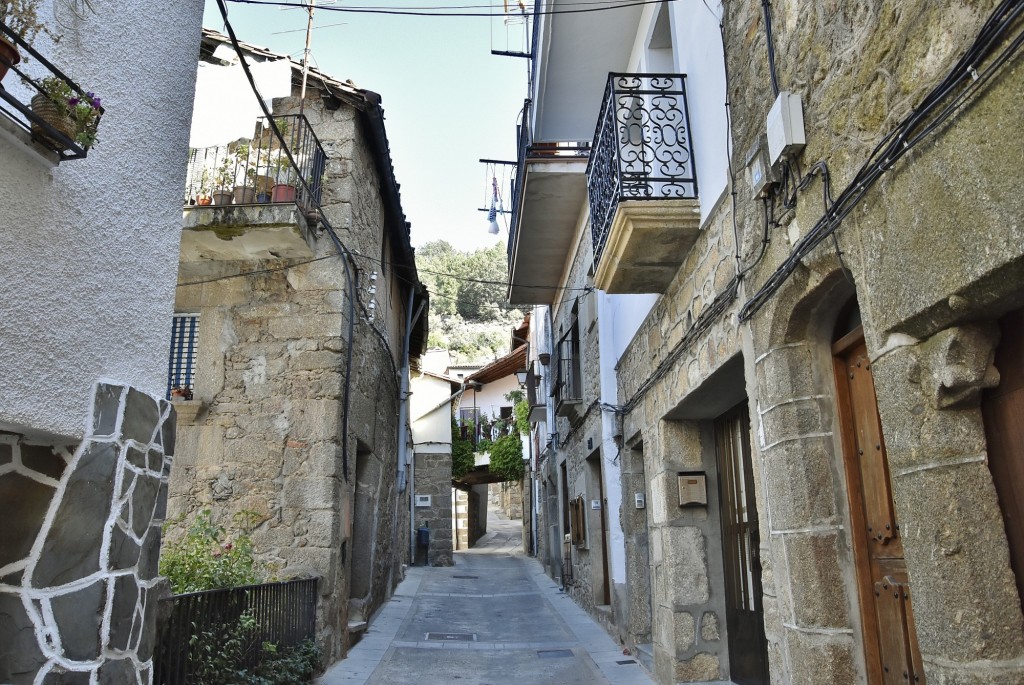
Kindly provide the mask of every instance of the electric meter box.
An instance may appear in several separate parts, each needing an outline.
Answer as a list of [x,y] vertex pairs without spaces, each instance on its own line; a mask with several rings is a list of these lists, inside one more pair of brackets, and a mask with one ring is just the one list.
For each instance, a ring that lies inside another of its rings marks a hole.
[[704,472],[682,472],[678,474],[678,484],[679,506],[683,507],[692,506],[707,506],[707,498],[706,475]]
[[797,93],[784,91],[780,92],[767,117],[766,128],[770,163],[775,166],[783,156],[793,156],[805,147],[806,143],[801,96]]

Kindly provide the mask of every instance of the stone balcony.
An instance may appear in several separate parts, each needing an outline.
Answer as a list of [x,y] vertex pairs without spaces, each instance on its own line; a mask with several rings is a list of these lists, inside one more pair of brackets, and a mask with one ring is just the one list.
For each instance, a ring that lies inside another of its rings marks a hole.
[[700,210],[685,91],[685,76],[666,74],[612,74],[609,79],[587,171],[587,185],[595,263],[595,287],[610,293],[662,293],[674,277],[700,232]]
[[261,204],[214,206],[188,206],[184,209],[180,258],[181,262],[275,259],[300,259],[313,257],[317,239],[315,228],[308,222],[304,211],[295,203],[269,203]]

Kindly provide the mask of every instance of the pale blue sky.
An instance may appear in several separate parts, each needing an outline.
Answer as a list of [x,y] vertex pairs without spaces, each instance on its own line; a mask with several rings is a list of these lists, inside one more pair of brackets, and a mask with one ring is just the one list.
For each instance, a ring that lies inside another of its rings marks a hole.
[[[334,12],[317,9],[314,25],[345,24],[314,30],[312,48],[315,64],[324,72],[341,80],[352,79],[358,87],[378,92],[382,97],[388,135],[405,213],[412,226],[412,243],[417,246],[434,239],[445,239],[460,249],[472,249],[507,240],[506,222],[499,217],[500,236],[489,235],[486,213],[477,210],[484,205],[488,184],[480,158],[516,159],[515,124],[526,93],[528,59],[491,56],[493,34],[493,49],[523,50],[519,26],[507,32],[514,44],[506,45],[506,28],[499,18],[410,17]],[[303,10],[228,3],[229,17],[239,39],[301,59],[307,15]],[[481,5],[487,0],[374,0],[350,5],[421,7],[444,5]],[[204,26],[224,30],[215,0],[207,0]],[[507,202],[507,183],[503,184],[498,168],[500,189]]]

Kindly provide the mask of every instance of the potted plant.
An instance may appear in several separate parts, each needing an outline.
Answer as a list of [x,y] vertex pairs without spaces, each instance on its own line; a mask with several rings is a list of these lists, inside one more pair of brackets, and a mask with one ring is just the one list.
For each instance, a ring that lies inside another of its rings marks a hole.
[[291,180],[293,170],[289,161],[285,155],[279,153],[270,166],[274,172],[274,183],[271,194],[271,202],[278,203],[294,202],[296,198],[296,189]]
[[199,180],[198,195],[196,199],[196,204],[203,206],[209,206],[212,202],[212,196],[210,195],[211,185],[210,170],[204,168],[202,172]]
[[244,185],[235,185],[233,191],[233,198],[234,204],[253,204],[256,200],[256,168],[250,163],[250,146],[245,143],[239,145],[234,154],[236,162],[236,170],[239,164],[244,166]]
[[231,165],[232,157],[226,154],[218,168],[214,179],[215,187],[213,195],[213,200],[214,204],[219,206],[230,205],[232,200],[232,191],[234,184],[234,175]]
[[[50,30],[38,17],[39,7],[42,0],[0,0],[0,20],[19,38],[30,44],[40,32],[48,36],[55,42],[59,41],[59,35]],[[0,32],[0,82],[12,66],[16,65],[22,60],[16,46],[6,33]]]
[[[42,78],[37,84],[40,92],[31,99],[32,111],[52,127],[85,149],[92,147],[97,141],[97,129],[102,112],[100,99],[93,92],[88,92],[83,96],[73,90],[68,82],[55,76]],[[57,147],[65,147],[63,143],[53,138],[43,126],[33,120],[32,132]]]

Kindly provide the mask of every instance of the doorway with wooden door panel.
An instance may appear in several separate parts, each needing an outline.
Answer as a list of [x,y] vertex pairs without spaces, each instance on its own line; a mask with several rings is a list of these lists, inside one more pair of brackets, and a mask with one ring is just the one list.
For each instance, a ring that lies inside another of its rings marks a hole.
[[1024,309],[1018,309],[1006,315],[999,321],[1000,339],[996,352],[994,363],[1000,374],[999,386],[986,392],[983,398],[982,407],[986,435],[988,460],[1004,521],[1009,549],[1011,566],[1015,574],[1019,596],[1024,603]]
[[832,350],[850,515],[850,529],[856,570],[868,685],[924,684],[925,680],[914,624],[909,580],[903,552],[903,544],[893,502],[888,464],[878,411],[872,370],[856,306],[850,308],[837,326]]

